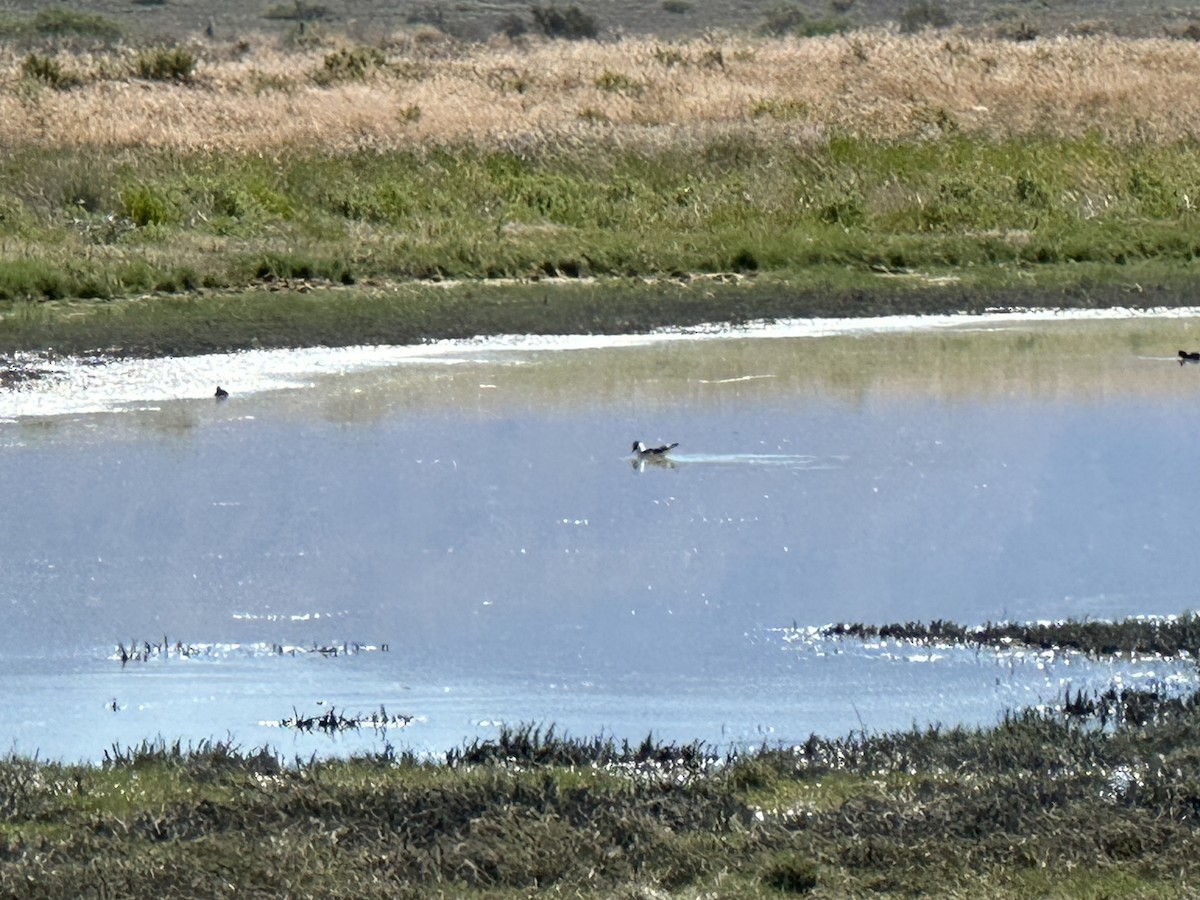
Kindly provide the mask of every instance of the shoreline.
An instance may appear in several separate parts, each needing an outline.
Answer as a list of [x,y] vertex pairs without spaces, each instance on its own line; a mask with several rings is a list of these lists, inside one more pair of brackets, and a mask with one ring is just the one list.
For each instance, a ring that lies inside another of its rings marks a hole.
[[378,282],[347,287],[283,281],[276,289],[154,294],[114,300],[66,300],[0,306],[0,361],[22,352],[58,357],[142,358],[191,356],[249,350],[368,346],[404,346],[511,336],[637,335],[804,320],[852,323],[913,318],[1007,315],[1154,314],[1191,316],[1199,308],[1200,279],[1186,271],[1134,266],[1119,281],[1109,267],[1079,267],[1039,272],[1035,283],[1022,284],[1020,272],[971,272],[952,279],[915,273],[903,278],[857,275],[836,287],[825,270],[771,275],[715,274],[671,279],[619,278]]
[[235,385],[239,396],[302,386],[322,374],[359,372],[412,363],[447,365],[479,359],[489,353],[566,352],[639,347],[663,343],[721,340],[817,339],[845,336],[972,330],[996,330],[1033,325],[1200,318],[1200,306],[1165,306],[1144,308],[1116,306],[1095,308],[1026,308],[972,312],[766,319],[737,323],[713,322],[624,333],[498,334],[431,340],[422,343],[252,348],[178,356],[144,356],[106,353],[73,355],[23,350],[0,355],[0,422],[13,422],[22,418],[109,412],[133,404],[211,398],[213,384]]

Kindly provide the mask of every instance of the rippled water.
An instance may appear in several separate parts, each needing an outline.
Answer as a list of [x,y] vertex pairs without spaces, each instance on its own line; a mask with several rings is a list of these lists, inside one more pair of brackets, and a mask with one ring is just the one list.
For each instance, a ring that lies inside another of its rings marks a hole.
[[[259,353],[148,362],[47,365],[43,378],[0,393],[0,491],[10,515],[0,550],[0,685],[7,701],[0,742],[42,756],[97,759],[108,745],[152,738],[224,738],[306,755],[396,744],[436,753],[510,722],[553,722],[574,734],[756,744],[929,722],[991,722],[1007,708],[1056,698],[1065,685],[1190,684],[1190,668],[1160,661],[1095,664],[1071,657],[822,641],[811,627],[835,621],[1042,619],[1174,614],[1195,607],[1200,366],[1178,366],[1175,351],[1200,337],[1200,320],[1180,315],[1084,321],[1044,316],[861,323],[796,323],[735,333],[475,342],[418,347]],[[380,713],[404,719],[332,739],[279,727],[288,718]],[[639,465],[628,454],[631,440],[681,442],[670,463]]]

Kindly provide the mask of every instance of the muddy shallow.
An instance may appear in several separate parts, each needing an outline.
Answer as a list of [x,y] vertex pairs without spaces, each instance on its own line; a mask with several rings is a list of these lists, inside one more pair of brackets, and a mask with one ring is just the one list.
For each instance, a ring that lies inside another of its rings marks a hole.
[[[1005,709],[1090,684],[1153,682],[1181,690],[1193,677],[1189,667],[1151,660],[1099,665],[1066,655],[1006,654],[817,640],[806,628],[834,621],[982,620],[1172,614],[1195,606],[1197,407],[1200,366],[1177,364],[1176,350],[1200,345],[1200,320],[1180,316],[1076,319],[1054,316],[794,325],[736,333],[476,342],[418,347],[265,353],[78,366],[55,360],[43,377],[0,389],[0,489],[12,514],[0,555],[6,627],[0,635],[0,687],[9,699],[0,741],[22,752],[97,759],[108,744],[152,737],[225,737],[310,754],[397,742],[435,753],[506,722],[552,721],[573,733],[753,743],[925,722],[992,722]],[[383,707],[406,724],[330,738],[277,725],[329,711],[365,717]],[[631,440],[680,441],[673,466],[631,466]],[[164,641],[198,649],[122,664],[116,647]],[[312,652],[353,642],[371,652]]]

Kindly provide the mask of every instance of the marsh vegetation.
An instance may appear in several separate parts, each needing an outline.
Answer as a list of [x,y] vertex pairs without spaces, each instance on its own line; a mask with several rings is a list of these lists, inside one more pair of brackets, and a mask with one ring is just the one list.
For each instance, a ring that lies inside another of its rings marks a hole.
[[[1191,139],[1200,129],[1200,54],[1191,40],[1092,37],[1024,43],[961,33],[864,31],[800,40],[725,36],[686,40],[463,42],[405,31],[366,45],[332,33],[284,50],[270,41],[140,49],[8,51],[0,63],[0,113],[6,124],[0,179],[0,325],[7,347],[183,352],[260,345],[369,342],[509,331],[622,331],[691,321],[688,304],[709,320],[812,314],[860,315],[925,306],[929,311],[1013,302],[1162,305],[1190,302],[1200,164]],[[553,284],[599,281],[594,304],[554,303]],[[142,298],[114,315],[60,302]],[[139,338],[135,330],[158,316],[174,341]],[[742,284],[709,303],[714,274]],[[641,290],[636,307],[647,314],[630,317],[616,298]],[[514,309],[530,299],[550,307],[545,316]]]
[[1200,794],[1193,749],[1200,722],[1194,698],[1142,697],[1144,716],[1095,722],[1067,708],[1013,713],[991,729],[934,728],[832,739],[813,737],[800,745],[722,757],[704,746],[578,738],[530,725],[507,730],[430,762],[392,749],[343,761],[283,760],[276,753],[217,742],[189,748],[161,742],[111,750],[99,766],[72,766],[11,757],[0,763],[1,845],[0,889],[10,896],[141,894],[172,883],[179,896],[209,896],[226,890],[318,893],[328,896],[521,896],[547,891],[585,897],[758,897],[805,893],[828,897],[854,894],[957,896],[1184,896],[1197,873],[1195,848]]

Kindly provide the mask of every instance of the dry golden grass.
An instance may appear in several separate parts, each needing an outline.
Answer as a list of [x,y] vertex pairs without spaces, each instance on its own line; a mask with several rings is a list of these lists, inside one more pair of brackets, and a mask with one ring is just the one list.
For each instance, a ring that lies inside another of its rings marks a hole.
[[63,67],[82,76],[83,85],[65,92],[34,84],[22,76],[22,56],[11,51],[0,60],[0,118],[8,144],[144,146],[168,149],[260,152],[288,146],[334,150],[391,149],[433,142],[655,143],[748,128],[796,140],[816,140],[835,132],[878,138],[913,138],[953,130],[988,136],[1102,134],[1111,140],[1176,140],[1200,136],[1200,43],[1174,40],[1079,37],[1020,43],[943,33],[907,37],[880,31],[804,40],[712,39],[673,44],[644,39],[608,43],[560,42],[458,47],[424,36],[397,38],[384,49],[386,62],[359,79],[317,83],[333,46],[287,53],[263,46],[238,55],[204,53],[188,85],[134,80],[127,60],[110,56],[60,57]]

